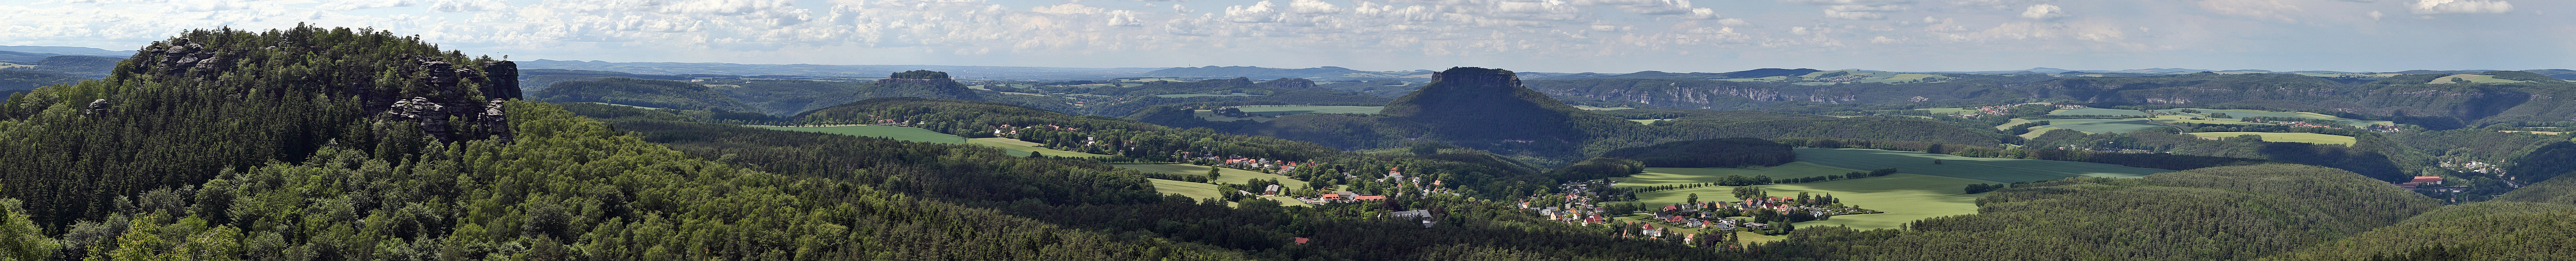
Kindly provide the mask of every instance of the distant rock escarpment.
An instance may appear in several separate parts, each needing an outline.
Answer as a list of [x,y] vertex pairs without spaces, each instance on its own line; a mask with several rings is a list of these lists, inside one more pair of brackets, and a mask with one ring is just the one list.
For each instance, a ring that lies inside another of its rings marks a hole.
[[[115,69],[118,76],[155,78],[165,80],[185,80],[215,88],[241,88],[227,83],[250,81],[274,81],[302,85],[318,94],[354,98],[360,111],[386,123],[399,122],[416,126],[422,134],[443,142],[489,138],[508,139],[507,117],[500,106],[504,100],[521,98],[514,62],[465,57],[460,54],[428,52],[395,56],[351,53],[357,48],[333,48],[319,45],[311,40],[285,36],[265,42],[213,38],[181,37],[142,47],[132,59],[136,61]],[[298,71],[270,73],[300,74],[298,78],[274,79],[250,79],[228,78],[253,70],[268,70],[261,65],[306,57],[337,57],[340,63],[316,65]]]
[[879,80],[860,94],[866,98],[887,97],[910,97],[933,98],[980,101],[985,100],[970,89],[952,79],[944,72],[921,70],[892,73],[888,78]]
[[1521,86],[1521,81],[1509,70],[1468,67],[1457,67],[1433,74],[1435,80],[1416,92],[1400,97],[1385,106],[1382,113],[1425,125],[1439,138],[1457,140],[1497,140],[1518,142],[1545,141],[1556,142],[1577,136],[1578,131],[1567,128],[1565,122],[1579,110],[1540,93]]

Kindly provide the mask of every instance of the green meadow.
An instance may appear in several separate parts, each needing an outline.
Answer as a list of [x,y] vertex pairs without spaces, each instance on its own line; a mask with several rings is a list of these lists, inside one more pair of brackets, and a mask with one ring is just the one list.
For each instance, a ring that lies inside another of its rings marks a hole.
[[[1804,227],[1827,226],[1846,226],[1857,229],[1899,228],[1903,224],[1924,218],[1977,213],[1976,199],[1987,194],[1961,194],[1967,185],[1993,182],[1970,179],[1901,173],[1886,176],[1807,183],[1763,185],[1759,186],[1775,196],[1793,196],[1800,192],[1808,192],[1815,195],[1830,194],[1842,200],[1843,204],[1889,213],[1834,216],[1827,220],[1801,222],[1794,225]],[[1698,194],[1703,201],[1718,200],[1730,196],[1734,187],[1713,186],[1707,187],[1639,193],[1640,201],[1652,206],[1670,205],[1685,202],[1690,194]]]
[[[1300,188],[1309,188],[1310,186],[1308,182],[1279,175],[1229,168],[1220,168],[1220,176],[1213,183],[1247,184],[1252,179],[1275,179],[1285,186]],[[1188,175],[1204,175],[1210,167],[1197,165],[1183,164],[1113,164],[1112,166],[1148,172],[1155,172]]]
[[1767,176],[1777,179],[1835,175],[1841,175],[1851,172],[1864,171],[1832,167],[1803,162],[1793,162],[1782,166],[1738,168],[1646,168],[1645,172],[1626,177],[1617,177],[1611,179],[1620,182],[1620,186],[1641,186],[1678,185],[1716,182],[1730,175],[1739,175],[1748,177]]
[[2303,143],[2353,145],[2357,138],[2349,136],[2311,133],[2278,133],[2256,132],[2199,132],[2189,134],[2206,137],[2230,138],[2245,135],[2257,135],[2269,142],[2298,142]]

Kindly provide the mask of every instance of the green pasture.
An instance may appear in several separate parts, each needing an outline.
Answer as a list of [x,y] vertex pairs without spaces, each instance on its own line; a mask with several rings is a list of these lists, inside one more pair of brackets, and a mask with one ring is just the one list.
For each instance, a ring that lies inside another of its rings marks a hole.
[[2303,143],[2353,145],[2357,138],[2349,136],[2311,133],[2278,133],[2256,132],[2198,132],[2189,134],[2206,137],[2230,138],[2245,135],[2257,135],[2263,137],[2264,141],[2273,142],[2298,142]]
[[907,141],[949,144],[967,144],[966,139],[959,136],[941,133],[924,129],[909,127],[873,125],[854,125],[850,126],[816,127],[794,127],[760,126],[767,129],[812,132],[886,138]]
[[[1220,175],[1214,183],[1248,184],[1251,179],[1276,179],[1284,186],[1296,188],[1312,188],[1308,182],[1280,175],[1228,168],[1221,168]],[[1210,167],[1197,165],[1183,164],[1113,164],[1112,166],[1148,172],[1155,172],[1186,175],[1204,175]]]
[[1104,155],[1051,149],[1040,147],[1042,144],[1014,139],[997,137],[995,138],[976,138],[966,140],[967,144],[978,145],[1003,149],[1013,155],[1025,155],[1030,152],[1037,152],[1042,155],[1057,157],[1076,157],[1080,158],[1109,157],[1109,155]]
[[1916,109],[1935,114],[1976,114],[1980,111],[1968,108],[1927,108],[1923,109]]
[[1574,107],[1581,110],[1592,111],[1606,111],[1617,110],[1636,109],[1629,107],[1597,107],[1581,105],[1571,105]]
[[[1795,223],[1798,227],[1845,226],[1857,229],[1898,228],[1907,223],[1925,218],[1977,213],[1976,199],[1988,194],[1962,194],[1965,186],[1972,184],[1990,184],[1995,182],[1970,179],[1900,173],[1886,176],[1808,183],[1764,185],[1760,186],[1773,196],[1793,196],[1800,192],[1808,192],[1814,195],[1830,194],[1842,200],[1845,205],[1886,212],[1877,214],[1839,215],[1826,220]],[[1685,202],[1689,194],[1697,194],[1705,201],[1731,197],[1734,187],[1713,186],[1696,188],[1639,193],[1640,201],[1652,206],[1668,205]]]
[[2140,118],[2132,119],[2045,119],[2052,123],[2042,127],[2080,131],[2090,133],[2120,133],[2166,127],[2161,125],[2154,124],[2152,120]]
[[1667,120],[1672,120],[1670,119],[1629,119],[1628,121],[1635,122],[1641,124],[1652,124],[1655,122]]
[[2200,113],[2184,113],[2179,109],[2153,110],[2157,112],[2202,117],[2206,117],[2211,113],[2225,113],[2234,118],[2259,117],[2281,117],[2319,119],[2339,121],[2349,125],[2360,126],[2387,125],[2395,125],[2389,121],[2370,121],[2351,119],[2316,113],[2306,112],[2280,112],[2256,110],[2226,109],[2212,109],[2184,108],[2198,111]]
[[2098,108],[2078,108],[2076,109],[2063,109],[2052,112],[2047,115],[2110,115],[2133,116],[2150,116],[2150,114],[2135,110],[2108,109]]
[[[2129,178],[2171,171],[2167,170],[2129,167],[2109,164],[2081,162],[2019,159],[1979,158],[1917,152],[1865,149],[1797,148],[1798,161],[1831,167],[1859,170],[1872,170],[1886,168],[1897,168],[1899,173],[1905,173],[2001,182],[2053,180],[2076,176]],[[1936,159],[1941,160],[1941,164],[1933,164]]]
[[1232,107],[1248,113],[1271,116],[1301,114],[1332,113],[1377,114],[1382,110],[1383,106],[1326,106],[1304,105],[1252,105]]
[[1208,121],[1219,122],[1250,120],[1258,122],[1266,122],[1275,118],[1261,117],[1234,117],[1218,115],[1209,110],[1194,110],[1193,115],[1197,118]]
[[1739,175],[1747,177],[1768,176],[1774,179],[1799,178],[1819,176],[1840,175],[1852,172],[1860,172],[1865,170],[1859,170],[1832,167],[1803,162],[1794,162],[1778,166],[1739,168],[1646,168],[1645,172],[1626,177],[1615,177],[1610,179],[1620,182],[1618,186],[1641,186],[1678,185],[1717,182],[1730,175]]
[[[1167,194],[1177,194],[1195,199],[1221,199],[1223,193],[1233,193],[1220,190],[1215,184],[1148,178],[1149,182],[1153,185],[1157,192]],[[1281,206],[1312,206],[1289,196],[1260,196],[1280,203]],[[1238,203],[1228,202],[1229,207]]]

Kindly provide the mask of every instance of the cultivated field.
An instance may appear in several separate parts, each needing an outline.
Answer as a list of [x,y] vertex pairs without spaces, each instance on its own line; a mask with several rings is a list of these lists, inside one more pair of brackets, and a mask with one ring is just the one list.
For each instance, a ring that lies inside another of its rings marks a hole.
[[1934,114],[1975,114],[1980,112],[1976,110],[1967,108],[1927,108],[1923,109],[1916,109],[1921,110]]
[[966,139],[955,135],[945,134],[918,128],[894,126],[870,125],[856,125],[852,126],[820,127],[787,127],[765,126],[759,127],[769,129],[826,133],[859,136],[877,137],[908,141],[949,144],[967,144]]
[[1014,155],[1024,155],[1033,151],[1047,156],[1062,157],[1079,157],[1083,158],[1098,157],[1109,157],[1109,155],[1104,155],[1060,150],[1037,147],[1043,144],[1007,138],[1000,138],[976,138],[967,140],[967,144],[979,145],[1004,149]]
[[[1906,223],[1924,218],[1977,213],[1976,199],[1987,194],[1961,194],[1966,185],[1992,182],[1970,179],[1899,173],[1886,176],[1809,183],[1760,185],[1773,196],[1793,196],[1800,192],[1809,192],[1815,195],[1830,194],[1842,200],[1844,204],[1889,213],[1834,216],[1827,220],[1802,222],[1794,224],[1801,227],[1834,226],[1838,225],[1861,229],[1897,228]],[[1661,206],[1684,202],[1691,193],[1699,194],[1703,201],[1718,200],[1731,196],[1734,187],[1714,186],[1708,187],[1641,193],[1637,196],[1650,206]]]
[[[2001,182],[2052,180],[2078,176],[2130,178],[2171,171],[2167,170],[2129,167],[2109,164],[2081,162],[2020,159],[1975,158],[1941,154],[1900,151],[1864,149],[1796,148],[1796,152],[1800,161],[1824,166],[1860,170],[1871,170],[1885,168],[1897,168],[1900,173],[1906,173]],[[1942,160],[1941,164],[1933,164],[1934,159]]]
[[2182,113],[2182,109],[2154,110],[2161,113],[2173,113],[2183,115],[2199,117],[2206,117],[2211,113],[2225,113],[2234,118],[2257,117],[2282,117],[2333,120],[2356,126],[2391,125],[2395,123],[2388,121],[2368,121],[2351,119],[2322,114],[2306,112],[2279,112],[2255,110],[2223,109],[2207,109],[2185,108],[2198,111],[2200,113]]
[[2108,109],[2098,108],[2078,108],[2076,109],[2063,109],[2051,112],[2047,115],[2110,115],[2133,116],[2148,116],[2151,114],[2135,110]]
[[[1195,199],[1221,199],[1221,193],[1232,193],[1219,190],[1214,184],[1148,178],[1158,193],[1171,194],[1177,194]],[[1288,196],[1260,196],[1278,202],[1283,206],[1311,206]],[[1229,201],[1230,206],[1238,204]]]
[[2432,84],[2439,84],[2454,83],[2454,79],[2464,80],[2470,83],[2525,83],[2529,81],[2498,79],[2490,75],[2468,74],[2459,74],[2435,79],[2430,82]]
[[2080,131],[2090,133],[2121,133],[2158,128],[2162,128],[2165,126],[2153,124],[2152,120],[2141,118],[2137,119],[2046,119],[2052,123],[2042,127]]
[[1323,106],[1301,105],[1251,105],[1233,107],[1245,112],[1260,115],[1274,116],[1298,114],[1330,113],[1376,114],[1382,110],[1383,106]]
[[1818,176],[1841,175],[1851,172],[1865,171],[1825,166],[1804,162],[1793,162],[1779,166],[1740,168],[1647,168],[1645,173],[1636,174],[1630,177],[1617,177],[1611,179],[1620,182],[1619,186],[1642,186],[1675,185],[1716,182],[1730,175],[1739,175],[1749,177],[1766,175],[1775,179],[1798,178]]
[[[1228,168],[1221,168],[1220,176],[1213,183],[1247,184],[1252,179],[1275,179],[1285,186],[1300,188],[1311,188],[1308,182],[1294,179],[1285,176]],[[1206,166],[1184,164],[1115,164],[1111,166],[1149,172],[1156,172],[1187,175],[1204,175],[1210,167]]]
[[1636,122],[1640,124],[1653,124],[1654,122],[1666,120],[1667,119],[1629,119],[1628,121]]
[[2257,135],[2263,137],[2264,141],[2273,142],[2293,142],[2323,144],[2353,145],[2356,141],[2355,137],[2337,135],[2310,133],[2277,133],[2255,132],[2199,132],[2189,134],[2206,137],[2230,138],[2245,135]]

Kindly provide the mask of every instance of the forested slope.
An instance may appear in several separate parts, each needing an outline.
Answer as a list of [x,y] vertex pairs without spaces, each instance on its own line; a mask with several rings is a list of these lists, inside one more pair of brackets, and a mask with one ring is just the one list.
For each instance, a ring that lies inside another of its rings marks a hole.
[[1748,254],[1763,258],[1819,257],[1837,259],[1953,260],[2106,259],[2250,259],[2287,252],[2305,246],[2348,237],[2403,220],[2438,206],[2431,199],[2344,171],[2314,166],[2274,164],[2207,168],[2151,175],[2140,179],[2082,178],[2037,183],[1998,191],[1978,200],[1979,214],[1934,218],[1915,222],[1906,230],[1857,231],[1837,228],[1801,228],[1784,243],[1749,250]]

